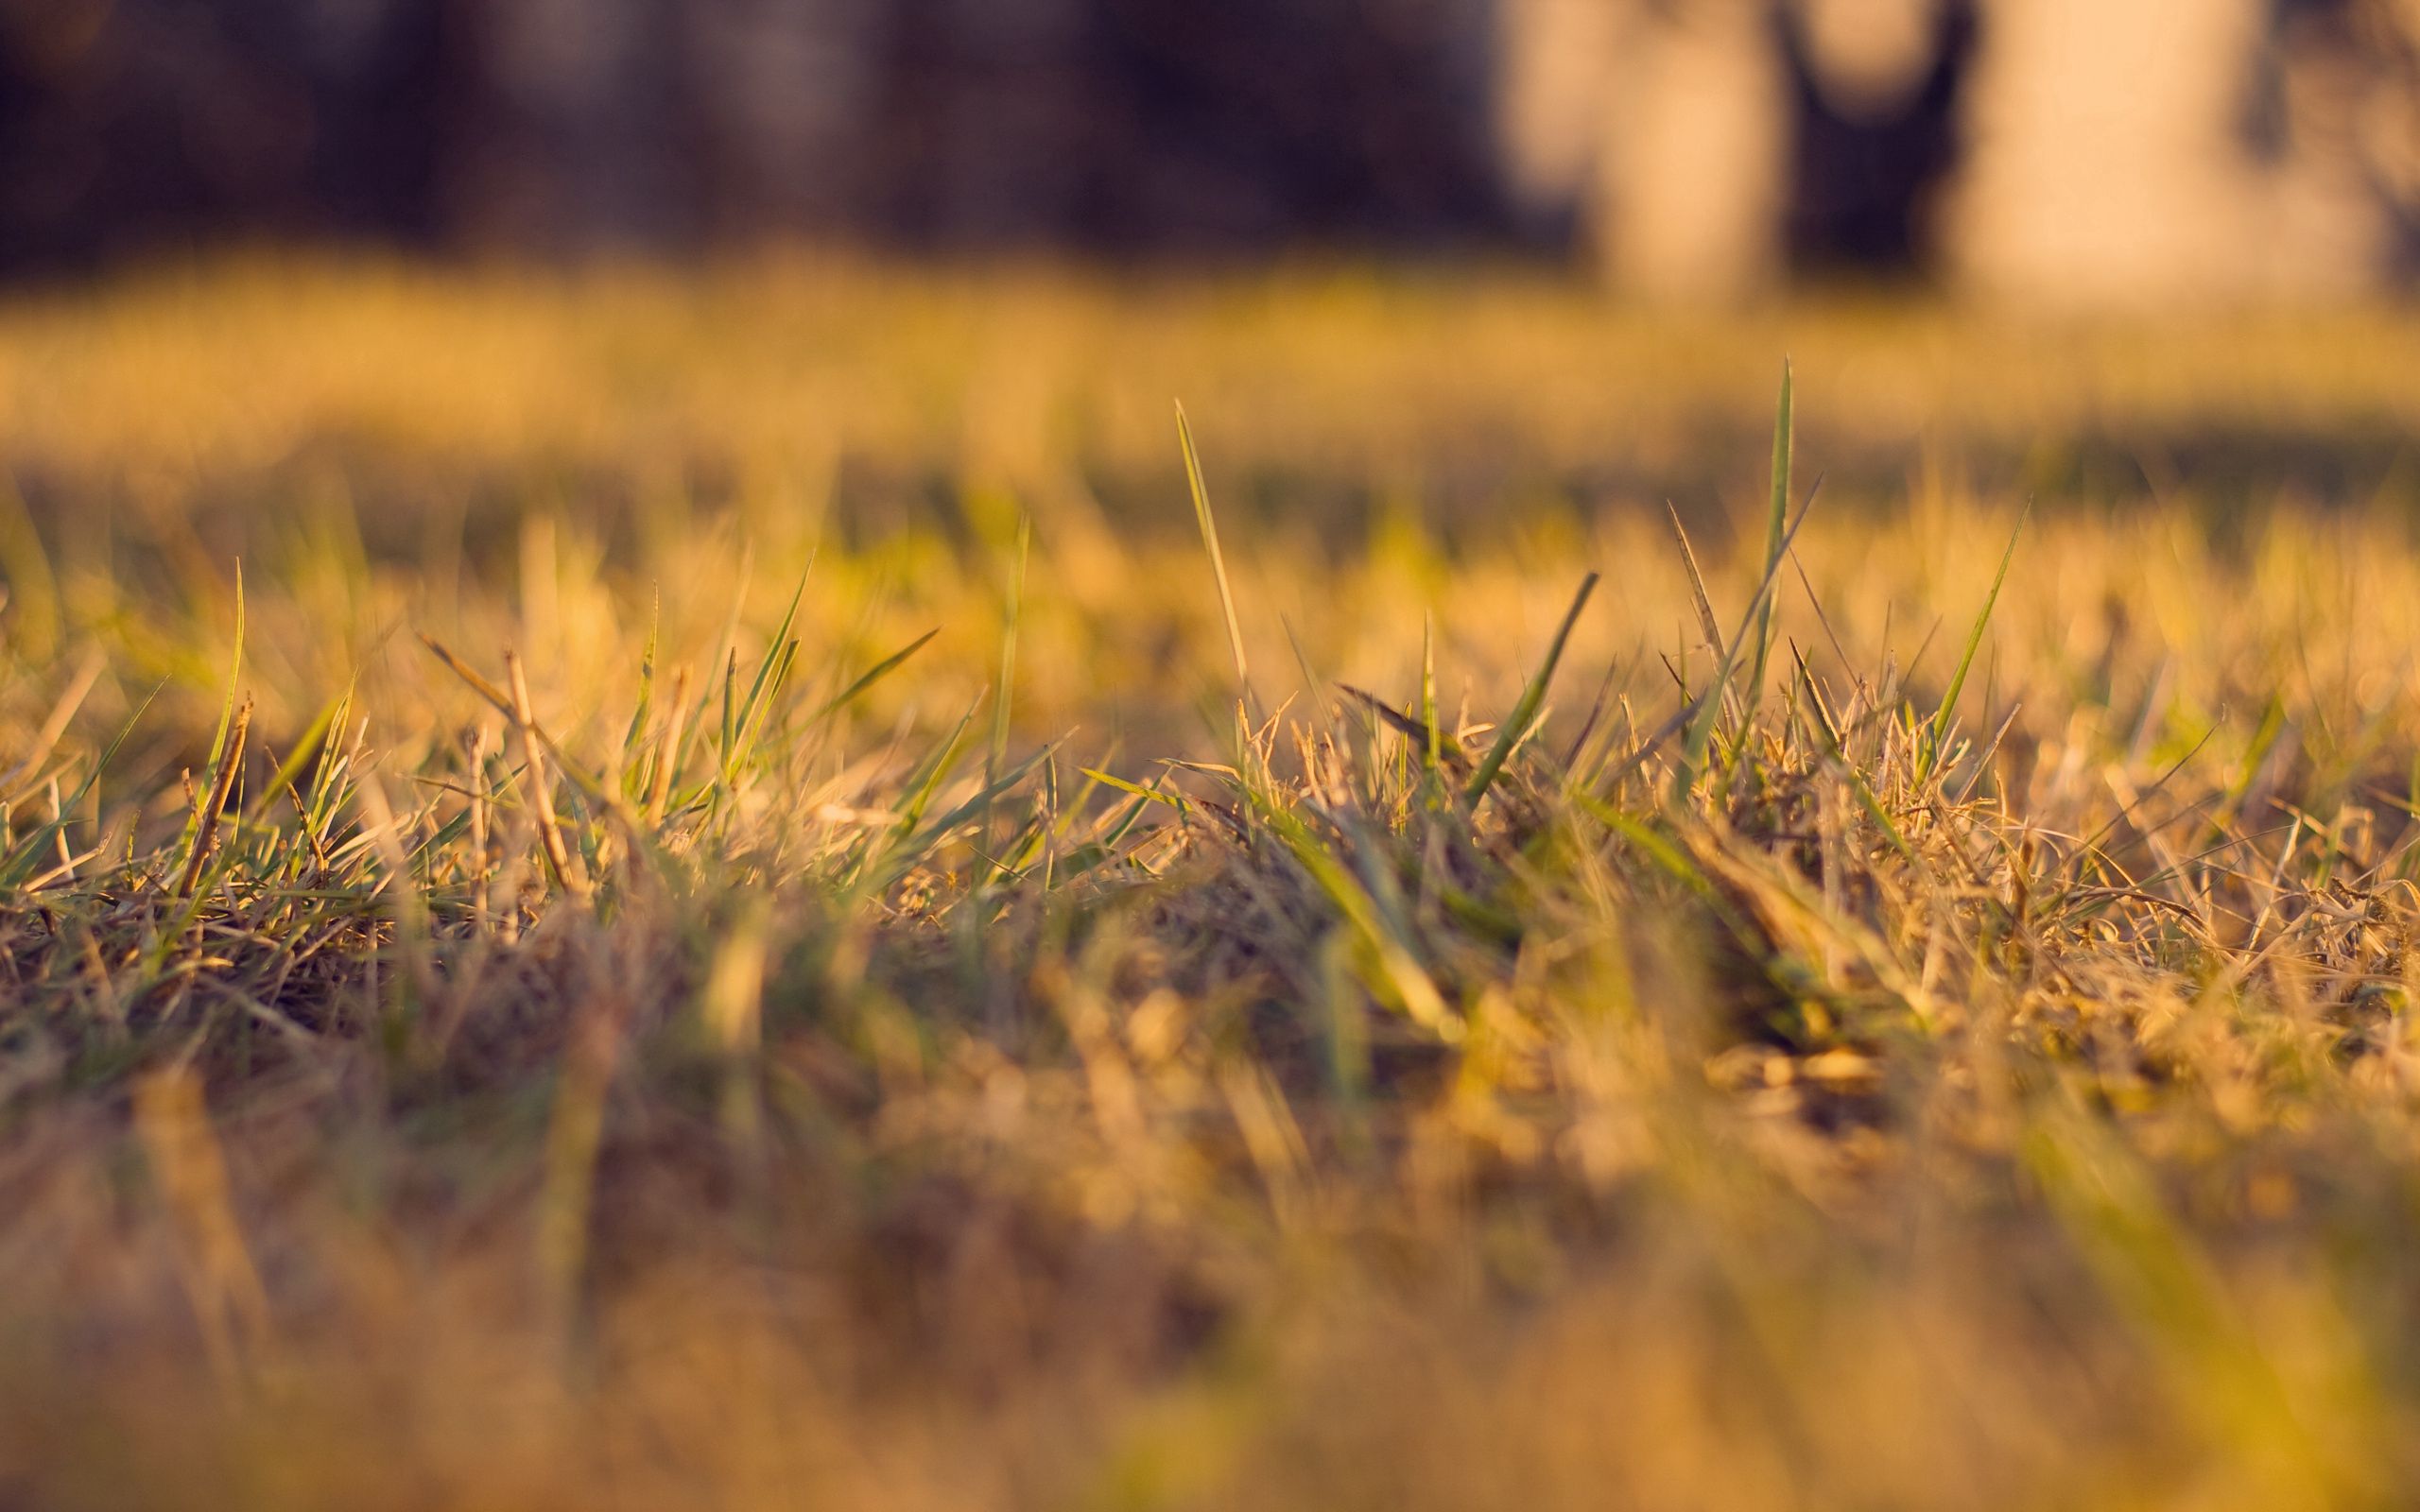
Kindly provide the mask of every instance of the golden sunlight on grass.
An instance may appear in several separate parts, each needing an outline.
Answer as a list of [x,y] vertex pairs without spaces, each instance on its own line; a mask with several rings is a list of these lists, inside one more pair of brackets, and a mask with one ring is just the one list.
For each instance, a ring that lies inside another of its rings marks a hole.
[[[1456,284],[1334,272],[1139,284],[817,264],[554,280],[262,263],[20,301],[0,314],[0,1500],[43,1506],[1651,1507],[2385,1507],[2420,1486],[2420,1361],[2412,1357],[2420,1058],[2411,1025],[2420,568],[2400,442],[2420,408],[2404,315],[2042,334],[1942,310],[1788,309],[1727,322],[1650,319],[1510,273]],[[1772,446],[1772,386],[1794,355],[1796,451]],[[1183,394],[1200,455],[1198,516],[1169,397]]]

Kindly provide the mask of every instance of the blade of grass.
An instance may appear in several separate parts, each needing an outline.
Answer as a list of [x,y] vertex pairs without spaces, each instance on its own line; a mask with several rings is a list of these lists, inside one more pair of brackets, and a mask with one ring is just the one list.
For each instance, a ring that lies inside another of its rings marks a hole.
[[1700,627],[1714,655],[1723,655],[1724,645],[1691,542],[1675,508],[1668,502],[1668,516],[1686,574]]
[[[630,818],[628,805],[607,790],[603,782],[573,758],[549,733],[533,724],[528,729],[552,757],[554,764],[583,796],[600,808]],[[508,718],[517,720],[523,717],[514,696],[477,672],[443,644],[423,631],[418,638],[463,681]],[[726,713],[730,687],[726,685]]]
[[583,901],[591,894],[586,872],[575,867],[563,840],[557,816],[544,747],[536,726],[522,663],[517,654],[508,651],[504,657],[511,692],[513,717],[522,740],[525,764],[542,850],[558,885]]
[[34,776],[55,747],[107,664],[106,657],[96,646],[87,651],[72,679],[53,706],[24,756],[0,782],[0,794],[9,793],[23,781]]
[[265,812],[289,786],[300,781],[304,768],[320,756],[339,711],[349,701],[350,690],[347,695],[332,700],[321,708],[294,745],[285,760],[279,765],[268,782],[251,801]]
[[660,591],[652,600],[649,625],[641,653],[640,690],[622,742],[622,782],[624,799],[635,799],[639,795],[636,785],[642,777],[638,753],[653,709],[661,617]]
[[1441,746],[1442,737],[1435,725],[1400,713],[1368,691],[1347,683],[1338,683],[1340,690],[1402,736],[1425,756],[1429,750],[1442,750],[1442,765],[1465,770],[1470,764],[1457,752]]
[[[228,684],[206,765],[213,771],[219,769],[237,705],[246,631],[246,609],[240,558],[235,565],[234,632]],[[182,841],[190,866],[205,824],[205,808],[198,805],[189,815]],[[215,817],[206,821],[215,824]]]
[[1421,721],[1424,728],[1423,753],[1425,769],[1433,777],[1440,765],[1443,752],[1443,737],[1437,708],[1434,648],[1433,615],[1424,610],[1420,698]]
[[811,554],[781,619],[775,628],[747,693],[733,718],[727,720],[727,735],[723,752],[723,782],[727,788],[735,782],[741,759],[755,734],[772,694],[778,690],[797,654],[798,643],[791,635],[805,587],[816,563]]
[[1177,425],[1188,485],[1199,525],[1214,572],[1236,678],[1238,700],[1248,708],[1252,698],[1246,655],[1236,607],[1198,455],[1182,403],[1176,404]]
[[1538,716],[1550,679],[1565,649],[1567,640],[1600,576],[1593,571],[1586,576],[1556,632],[1543,661],[1525,688],[1512,714],[1497,730],[1495,739],[1475,772],[1463,795],[1465,804],[1474,806],[1484,797],[1518,743],[1528,734]]
[[1365,956],[1365,982],[1379,997],[1444,1043],[1460,1042],[1467,1029],[1461,1015],[1449,1006],[1431,977],[1398,934],[1389,927],[1379,904],[1359,880],[1310,830],[1298,816],[1278,805],[1249,784],[1238,784],[1248,800],[1342,917]]
[[677,772],[687,713],[688,667],[684,664],[675,670],[671,700],[661,735],[658,740],[654,765],[647,793],[644,816],[649,826],[660,825]]
[[[1692,545],[1676,510],[1668,500],[1668,515],[1688,580],[1700,627],[1712,655],[1719,661],[1725,655],[1725,647]],[[1726,689],[1724,698],[1735,726],[1744,726],[1744,716],[1736,697]]]
[[1008,581],[1000,663],[994,705],[994,714],[986,776],[994,776],[1005,763],[1010,735],[1018,628],[1029,550],[1031,515],[1020,513],[1014,558]]
[[1942,756],[1960,696],[1980,645],[2032,506],[2030,499],[2013,530],[1990,589],[1967,638],[1958,664],[1930,726],[1917,771],[1918,782],[1930,776]]
[[1079,767],[1080,771],[1087,778],[1142,799],[1169,806],[1181,814],[1189,813],[1189,806],[1182,796],[1162,791],[1155,787],[1148,787],[1090,767]]
[[[1772,460],[1772,477],[1766,553],[1768,574],[1778,567],[1783,553],[1790,493],[1793,438],[1793,379],[1791,364],[1785,358],[1777,404]],[[1757,613],[1754,655],[1750,681],[1743,699],[1751,714],[1762,696],[1772,644],[1774,594],[1765,595]]]
[[213,781],[199,815],[197,825],[174,890],[176,898],[191,897],[216,842],[222,814],[232,794],[240,766],[253,707],[249,696],[233,708],[222,739]]
[[1823,737],[1826,754],[1832,758],[1862,805],[1893,848],[1910,864],[1919,864],[1916,854],[1867,780],[1849,758],[1826,713],[1804,659],[1792,643],[1791,651],[1797,674],[1806,693],[1814,729]]
[[1743,640],[1776,587],[1779,568],[1790,543],[1807,517],[1815,498],[1812,491],[1770,554],[1764,576],[1744,614],[1741,625],[1719,662],[1712,680],[1698,695],[1686,716],[1687,730],[1679,761],[1674,765],[1669,801],[1676,808],[1691,790],[1704,760]]
[[820,720],[852,702],[904,663],[940,633],[938,627],[925,633],[900,650],[884,659],[816,710],[812,719]]

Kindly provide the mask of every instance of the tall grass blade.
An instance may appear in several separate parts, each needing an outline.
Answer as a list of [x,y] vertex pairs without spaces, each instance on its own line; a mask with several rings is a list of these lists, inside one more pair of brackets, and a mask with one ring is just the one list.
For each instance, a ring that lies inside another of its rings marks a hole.
[[128,717],[77,789],[75,795],[59,805],[55,817],[34,828],[0,860],[0,891],[15,891],[34,875],[43,854],[66,829],[69,816],[80,808],[97,782],[101,773],[111,765],[166,682],[156,684]]
[[774,696],[785,682],[798,651],[798,643],[791,633],[806,585],[816,563],[811,554],[747,691],[747,695],[734,707],[728,672],[735,670],[735,657],[727,669],[724,741],[721,750],[721,785],[726,791],[735,785],[747,751],[751,748]]
[[[1741,626],[1718,662],[1712,679],[1676,717],[1683,719],[1687,730],[1680,758],[1673,770],[1668,801],[1677,808],[1690,793],[1704,761],[1741,646],[1775,591],[1779,569],[1790,544],[1812,508],[1812,492],[1769,557],[1765,574],[1743,616]],[[1632,759],[1641,759],[1646,747]],[[1656,740],[1662,739],[1669,730],[1659,732]]]
[[1030,541],[1031,515],[1020,514],[1014,558],[1008,582],[999,671],[995,690],[987,774],[994,777],[1005,763],[1010,736],[1018,630]]
[[812,717],[819,720],[831,714],[851,703],[905,663],[940,633],[938,627],[920,636],[900,650],[882,660],[817,709]]
[[222,738],[213,781],[198,816],[195,831],[173,894],[180,898],[192,897],[216,839],[222,815],[232,794],[240,768],[252,712],[252,700],[247,696],[233,710]]
[[1961,695],[1983,639],[2032,506],[2030,499],[2009,539],[1988,594],[1969,632],[1960,661],[1946,689],[1929,729],[1918,766],[1918,781],[1931,775],[1941,758]]
[[1436,690],[1433,615],[1424,610],[1420,696],[1420,717],[1425,732],[1421,747],[1425,770],[1432,776],[1437,772],[1442,759],[1443,737],[1438,714]]
[[1432,979],[1399,935],[1390,928],[1376,899],[1299,817],[1247,783],[1242,790],[1268,828],[1274,833],[1344,919],[1364,957],[1364,980],[1374,992],[1411,1022],[1448,1044],[1461,1040],[1466,1030],[1462,1017],[1448,1005]]
[[588,876],[570,857],[559,825],[544,746],[535,721],[522,662],[516,654],[507,651],[505,661],[512,699],[514,720],[521,737],[527,775],[543,853],[557,885],[577,898],[586,900],[591,890]]
[[653,711],[661,619],[661,592],[652,597],[649,624],[641,655],[639,692],[623,738],[620,760],[622,797],[627,800],[636,800],[643,791],[640,749]]
[[[235,564],[235,591],[233,644],[227,687],[206,765],[214,773],[219,771],[237,707],[246,631],[246,604],[240,558]],[[189,863],[199,845],[205,824],[216,824],[205,804],[195,807],[188,816],[182,843]]]
[[[1726,649],[1691,542],[1677,512],[1668,501],[1668,515],[1688,580],[1699,626],[1712,654],[1719,662],[1725,656]],[[1744,727],[1744,715],[1735,696],[1726,689],[1724,698],[1735,723]]]
[[1176,418],[1188,485],[1199,525],[1214,571],[1236,675],[1238,697],[1248,707],[1252,698],[1247,660],[1236,610],[1199,457],[1182,403],[1176,404]]
[[1511,716],[1499,728],[1494,742],[1471,778],[1462,797],[1466,805],[1477,805],[1496,779],[1507,760],[1536,721],[1551,678],[1564,653],[1571,632],[1600,577],[1593,571],[1586,576],[1558,628],[1543,661],[1525,688]]
[[1677,512],[1668,501],[1668,515],[1687,577],[1700,627],[1713,654],[1719,658],[1723,654],[1725,647],[1691,542]]
[[[1777,570],[1783,556],[1790,495],[1793,439],[1793,379],[1791,364],[1785,358],[1777,405],[1772,458],[1772,479],[1766,548],[1766,569],[1769,576]],[[1744,700],[1752,714],[1762,695],[1772,644],[1774,597],[1768,593],[1757,612],[1754,659]]]

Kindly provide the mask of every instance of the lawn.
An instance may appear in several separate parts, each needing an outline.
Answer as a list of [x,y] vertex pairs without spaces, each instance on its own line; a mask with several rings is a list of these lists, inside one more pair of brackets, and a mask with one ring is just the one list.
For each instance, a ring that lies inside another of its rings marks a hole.
[[2420,317],[2397,310],[2056,326],[1850,292],[1722,317],[1640,314],[1517,267],[1126,273],[779,258],[699,271],[442,269],[261,255],[0,301],[0,1505],[37,1507],[1655,1508],[2394,1507],[2420,1496],[2420,1058],[2408,945],[2420,920]]

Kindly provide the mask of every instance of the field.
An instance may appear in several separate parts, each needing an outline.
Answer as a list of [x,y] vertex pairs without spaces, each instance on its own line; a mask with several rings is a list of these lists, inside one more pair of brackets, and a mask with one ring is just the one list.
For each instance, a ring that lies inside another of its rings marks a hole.
[[2388,1508],[2420,1497],[2420,886],[2418,315],[2394,311],[2055,327],[1849,295],[1718,318],[1637,314],[1519,269],[1161,274],[875,266],[804,256],[703,271],[538,274],[251,258],[0,301],[0,1507]]

